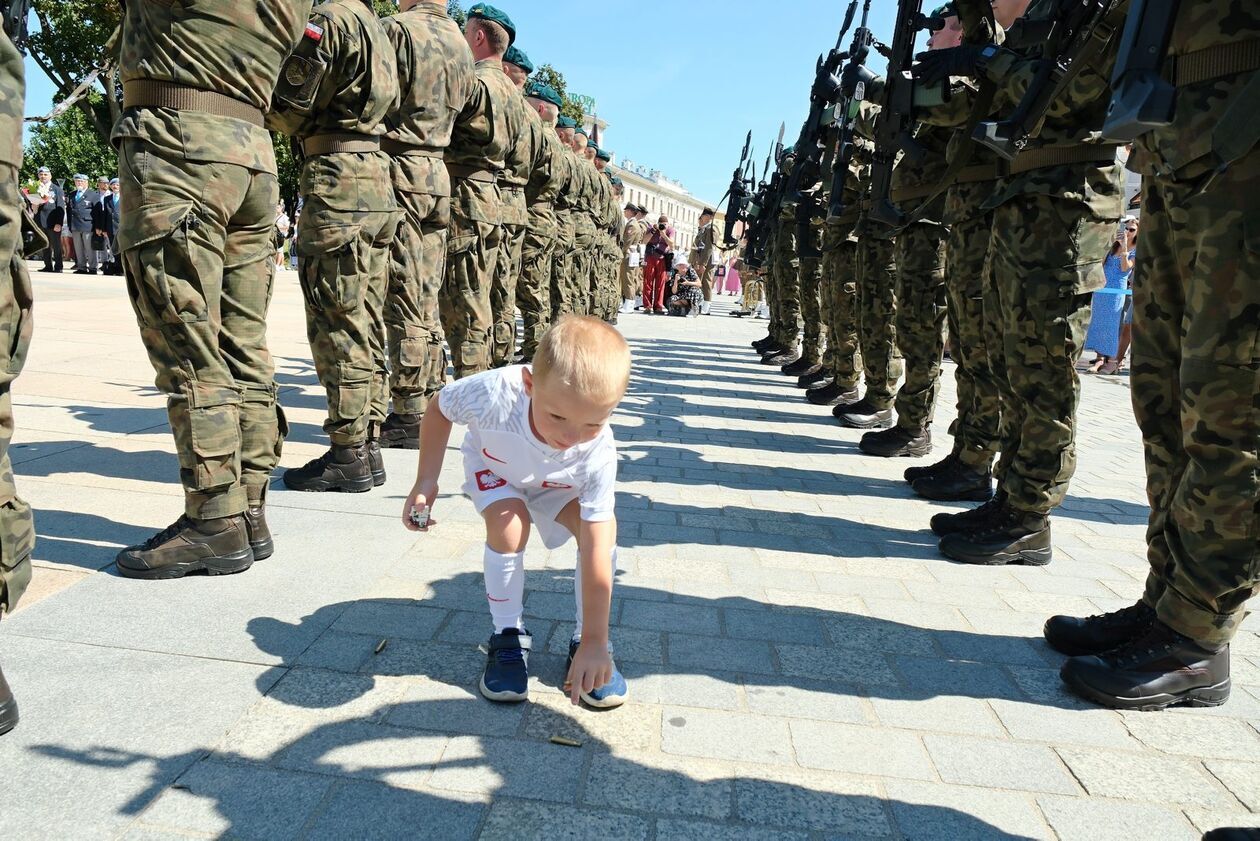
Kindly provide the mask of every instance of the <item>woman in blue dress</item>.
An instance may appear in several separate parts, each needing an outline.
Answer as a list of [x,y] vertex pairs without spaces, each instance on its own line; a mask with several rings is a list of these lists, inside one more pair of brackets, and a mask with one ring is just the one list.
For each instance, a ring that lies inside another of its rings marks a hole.
[[1104,262],[1104,271],[1106,282],[1104,290],[1094,294],[1092,319],[1084,347],[1099,354],[1088,370],[1091,373],[1105,372],[1112,373],[1117,372],[1121,360],[1117,359],[1123,313],[1136,257],[1136,240],[1139,221],[1135,218],[1125,218],[1122,222],[1116,238]]

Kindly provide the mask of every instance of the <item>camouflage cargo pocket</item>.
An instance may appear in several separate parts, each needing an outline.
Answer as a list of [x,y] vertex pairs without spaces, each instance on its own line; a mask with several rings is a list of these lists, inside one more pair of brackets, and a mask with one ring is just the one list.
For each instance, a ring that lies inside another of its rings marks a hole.
[[297,249],[302,268],[302,286],[308,300],[315,309],[331,309],[343,312],[350,312],[363,305],[366,288],[363,282],[367,267],[360,243],[361,226],[353,224],[306,225],[299,230]]
[[0,615],[14,609],[30,582],[32,573],[29,558],[34,549],[35,537],[33,518],[30,506],[20,499],[15,497],[0,506]]
[[33,332],[33,292],[29,273],[21,256],[15,254],[10,264],[10,274],[12,285],[12,301],[6,303],[12,308],[8,324],[3,325],[7,335],[3,348],[7,355],[5,370],[13,376],[21,372],[27,357]]
[[401,365],[410,368],[422,368],[428,360],[429,350],[427,337],[408,337],[400,340],[399,345],[399,360]]
[[188,413],[189,448],[193,457],[190,465],[184,466],[193,472],[194,486],[199,491],[233,484],[239,474],[237,463],[240,440],[240,407],[238,398],[237,402],[214,405],[197,405],[190,403]]
[[142,206],[129,215],[124,215],[122,226],[126,234],[127,284],[138,315],[146,326],[204,321],[209,316],[203,293],[191,280],[203,276],[204,270],[195,266],[190,254],[186,228],[195,206],[192,201],[178,200]]

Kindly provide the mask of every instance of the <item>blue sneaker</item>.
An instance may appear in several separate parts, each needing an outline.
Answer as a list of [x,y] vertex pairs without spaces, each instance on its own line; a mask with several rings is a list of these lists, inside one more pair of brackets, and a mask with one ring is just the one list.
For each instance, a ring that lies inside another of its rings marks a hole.
[[[580,698],[590,706],[599,709],[610,709],[623,705],[628,697],[628,686],[623,676],[617,668],[614,661],[612,678],[608,683],[588,693],[583,691]],[[565,668],[566,680],[581,639],[575,639],[570,642]]]
[[528,700],[528,653],[532,647],[532,636],[526,631],[509,628],[502,633],[492,635],[488,645],[487,663],[480,682],[480,692],[487,699],[498,702],[516,702]]

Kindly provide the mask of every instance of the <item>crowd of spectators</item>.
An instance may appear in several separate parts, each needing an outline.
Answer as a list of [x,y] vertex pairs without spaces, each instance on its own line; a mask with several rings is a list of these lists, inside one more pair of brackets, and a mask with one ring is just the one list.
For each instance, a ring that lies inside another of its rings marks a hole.
[[73,176],[73,189],[68,191],[59,183],[54,181],[50,168],[40,167],[34,187],[23,191],[23,196],[39,227],[49,242],[42,254],[43,271],[57,273],[65,271],[65,259],[73,259],[75,274],[93,274],[122,275],[121,258],[117,243],[120,215],[119,180],[101,176],[96,179],[96,190],[90,189],[88,176],[80,173]]

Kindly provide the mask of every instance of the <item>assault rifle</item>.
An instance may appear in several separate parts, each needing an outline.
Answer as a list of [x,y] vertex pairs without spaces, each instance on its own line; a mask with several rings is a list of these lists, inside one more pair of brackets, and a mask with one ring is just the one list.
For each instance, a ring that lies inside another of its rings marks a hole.
[[[778,138],[771,154],[767,159],[765,176],[769,175],[769,181],[763,184],[760,200],[757,204],[756,221],[748,236],[747,262],[751,268],[760,268],[764,263],[769,236],[781,209],[785,180],[779,165],[784,149],[782,141],[786,125],[781,124]],[[773,165],[773,175],[769,174]]]
[[906,216],[891,200],[891,181],[898,154],[904,154],[906,166],[919,167],[926,153],[914,137],[916,121],[913,112],[915,82],[908,73],[914,61],[916,36],[921,30],[943,27],[943,21],[926,17],[922,12],[922,0],[900,0],[885,85],[875,128],[875,145],[871,174],[871,205],[870,218],[893,227],[900,227],[906,223]]
[[755,163],[751,157],[752,130],[747,134],[739,163],[734,172],[731,184],[723,201],[727,202],[723,238],[723,250],[734,248],[737,243],[734,233],[737,223],[747,222],[747,209],[751,189],[756,186]]
[[1054,13],[1048,20],[1031,23],[1030,41],[1039,45],[1032,79],[1021,101],[1006,120],[981,122],[973,132],[973,140],[1009,160],[1014,159],[1026,146],[1031,136],[1036,134],[1055,100],[1093,55],[1102,50],[1108,38],[1098,38],[1098,29],[1119,0],[1057,0]]
[[[835,106],[836,121],[839,127],[839,136],[836,149],[830,205],[828,211],[830,217],[841,216],[844,210],[844,196],[843,187],[854,152],[854,136],[857,114],[856,104],[864,100],[866,93],[866,81],[859,81],[852,95],[841,95]],[[876,43],[874,35],[868,26],[871,0],[864,0],[860,24],[850,46],[845,72],[861,71],[865,68],[871,49]]]
[[1156,128],[1170,124],[1174,115],[1176,88],[1164,79],[1161,72],[1180,4],[1179,0],[1134,0],[1129,10],[1111,85],[1113,96],[1102,132],[1106,139],[1129,142]]
[[28,36],[28,18],[32,0],[0,0],[0,15],[3,28],[19,51],[25,56]]
[[849,54],[842,49],[844,41],[852,25],[857,10],[858,0],[851,0],[834,48],[825,56],[820,56],[817,62],[815,79],[810,92],[810,108],[794,148],[798,156],[787,186],[788,202],[799,202],[801,198],[801,186],[803,177],[811,164],[816,168],[821,157],[821,150],[818,143],[824,112],[835,104],[841,85],[838,73]]

